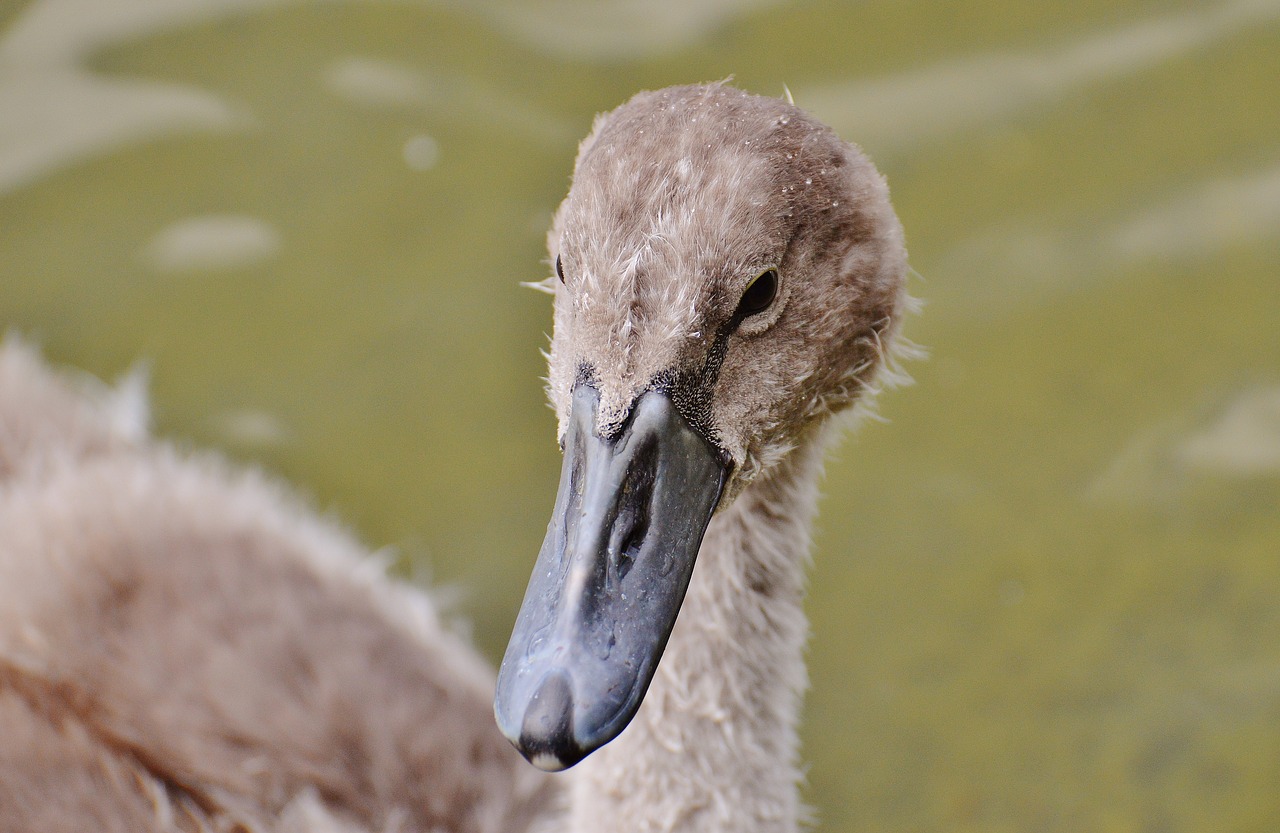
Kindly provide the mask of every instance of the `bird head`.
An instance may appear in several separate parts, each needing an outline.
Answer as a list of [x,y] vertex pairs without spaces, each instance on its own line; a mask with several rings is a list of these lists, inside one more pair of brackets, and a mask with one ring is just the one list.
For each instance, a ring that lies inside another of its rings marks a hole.
[[902,234],[883,179],[860,151],[787,101],[756,96],[719,84],[646,92],[598,119],[579,151],[572,184],[548,235],[554,274],[543,283],[555,296],[555,326],[549,358],[549,394],[558,419],[564,466],[556,508],[500,673],[496,709],[500,728],[532,762],[548,770],[568,767],[622,731],[639,706],[678,613],[710,517],[777,464],[831,415],[857,403],[875,384],[900,315],[906,266]]

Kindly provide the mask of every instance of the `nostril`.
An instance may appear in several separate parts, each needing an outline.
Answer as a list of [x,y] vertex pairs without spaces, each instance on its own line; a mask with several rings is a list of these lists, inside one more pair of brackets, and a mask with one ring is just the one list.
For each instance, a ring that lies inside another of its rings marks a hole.
[[641,517],[637,518],[629,531],[626,535],[619,549],[616,568],[618,579],[622,581],[630,570],[638,557],[648,530],[648,512],[646,511]]
[[620,582],[633,567],[639,556],[649,529],[651,506],[656,466],[655,449],[651,446],[637,453],[628,472],[620,494],[618,511],[610,548],[616,578]]

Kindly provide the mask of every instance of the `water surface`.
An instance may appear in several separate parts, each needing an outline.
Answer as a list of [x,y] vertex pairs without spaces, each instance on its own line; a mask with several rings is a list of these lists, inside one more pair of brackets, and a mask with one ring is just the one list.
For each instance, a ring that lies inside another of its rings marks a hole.
[[542,236],[592,116],[643,88],[728,77],[750,91],[793,96],[868,150],[889,177],[927,308],[907,329],[933,356],[911,368],[918,384],[883,399],[884,423],[868,423],[829,466],[809,607],[815,630],[803,742],[819,829],[830,831],[1269,831],[1280,819],[1280,287],[1280,1],[1061,3],[724,1],[312,2],[277,0],[4,0],[0,11],[0,321],[40,341],[50,357],[113,379],[142,359],[150,364],[157,430],[185,444],[217,447],[286,476],[375,547],[389,547],[403,575],[445,586],[456,615],[491,659],[500,655],[553,501],[559,458],[539,379],[550,304],[517,284],[545,276]]

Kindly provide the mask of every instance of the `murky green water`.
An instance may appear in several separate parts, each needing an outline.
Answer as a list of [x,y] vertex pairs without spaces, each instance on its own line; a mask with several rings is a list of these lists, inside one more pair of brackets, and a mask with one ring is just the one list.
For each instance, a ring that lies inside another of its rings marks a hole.
[[267,464],[358,528],[365,541],[398,548],[404,570],[449,585],[484,651],[499,656],[551,507],[558,457],[539,382],[549,302],[516,282],[543,277],[542,235],[591,116],[643,88],[733,75],[745,89],[794,96],[868,149],[889,176],[928,308],[908,329],[934,356],[912,368],[919,384],[884,399],[885,424],[868,424],[830,466],[811,598],[813,683],[804,732],[812,800],[824,831],[1272,831],[1280,818],[1280,1],[1181,3],[773,2],[769,0],[309,3],[284,0],[0,0],[0,321],[39,340],[53,358],[111,377],[149,359],[160,432]]

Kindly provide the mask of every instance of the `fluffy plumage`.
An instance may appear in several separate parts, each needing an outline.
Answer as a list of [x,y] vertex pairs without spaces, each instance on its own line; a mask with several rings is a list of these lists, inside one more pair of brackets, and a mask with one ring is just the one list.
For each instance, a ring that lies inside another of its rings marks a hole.
[[[581,146],[570,193],[558,211],[548,239],[552,261],[559,257],[567,282],[558,290],[549,382],[563,433],[571,390],[584,366],[592,366],[601,395],[599,431],[606,435],[625,419],[630,403],[660,372],[687,377],[686,390],[698,387],[712,350],[723,350],[715,405],[699,403],[711,433],[734,459],[738,471],[730,496],[789,447],[788,434],[855,401],[883,366],[883,347],[891,340],[901,312],[906,253],[884,181],[864,155],[800,109],[781,100],[754,96],[724,85],[702,85],[641,93],[617,110],[599,117]],[[780,295],[766,314],[753,318],[718,346],[719,333],[750,280],[770,265],[780,268]],[[768,351],[743,348],[768,329]]]
[[384,578],[379,564],[343,530],[323,520],[258,473],[232,470],[215,457],[185,455],[146,438],[134,405],[103,390],[87,392],[48,372],[31,350],[10,339],[0,351],[0,739],[0,829],[18,831],[355,831],[521,830],[542,811],[554,787],[522,761],[492,727],[490,673],[473,651],[443,628],[427,597]]
[[[600,390],[599,434],[618,430],[638,393],[660,384],[734,465],[721,505],[706,534],[685,602],[649,693],[631,727],[568,774],[550,779],[525,765],[491,725],[489,672],[469,649],[442,628],[426,596],[388,581],[357,542],[255,472],[234,471],[214,457],[182,454],[147,437],[137,396],[85,390],[49,372],[29,349],[10,340],[0,355],[0,831],[520,831],[539,820],[577,832],[681,831],[791,832],[800,820],[795,726],[805,678],[802,598],[810,528],[830,416],[864,403],[885,375],[904,305],[905,250],[884,182],[861,153],[789,103],[710,84],[644,93],[598,120],[580,150],[572,186],[548,238],[567,280],[546,282],[557,296],[548,390],[564,429],[572,387],[586,378]],[[778,295],[768,309],[730,326],[749,280],[771,266],[782,275]],[[556,794],[567,786],[567,819]]]

